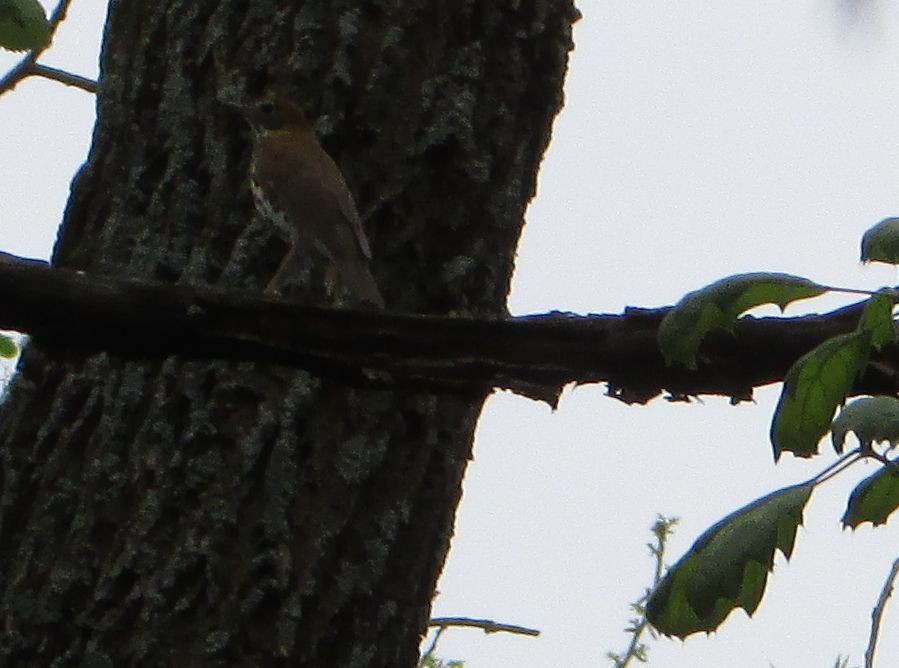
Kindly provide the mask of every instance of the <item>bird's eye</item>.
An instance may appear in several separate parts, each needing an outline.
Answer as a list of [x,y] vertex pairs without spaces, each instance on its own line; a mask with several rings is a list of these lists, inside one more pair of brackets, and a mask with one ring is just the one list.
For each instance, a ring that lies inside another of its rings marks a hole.
[[274,104],[270,102],[265,102],[259,105],[259,111],[266,115],[273,113],[274,109]]

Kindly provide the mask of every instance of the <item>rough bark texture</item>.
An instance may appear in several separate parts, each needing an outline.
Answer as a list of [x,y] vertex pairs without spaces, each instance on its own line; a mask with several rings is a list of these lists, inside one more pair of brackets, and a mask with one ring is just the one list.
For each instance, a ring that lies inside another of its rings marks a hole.
[[[27,351],[0,416],[0,603],[4,630],[0,652],[3,665],[272,666],[412,666],[448,544],[482,392],[467,397],[350,389],[331,379],[259,363],[189,362],[172,357],[156,363],[126,362],[108,354],[87,355],[35,340]],[[96,275],[131,276],[170,282],[256,288],[266,284],[286,248],[253,213],[246,181],[247,135],[242,122],[214,99],[224,87],[252,94],[274,85],[300,98],[356,194],[374,250],[373,269],[390,307],[401,312],[501,316],[524,208],[558,108],[575,12],[569,0],[531,0],[511,3],[392,1],[171,0],[160,3],[112,1],[106,32],[94,143],[87,163],[76,179],[53,262]],[[296,284],[297,295],[320,296],[320,267],[314,265]]]

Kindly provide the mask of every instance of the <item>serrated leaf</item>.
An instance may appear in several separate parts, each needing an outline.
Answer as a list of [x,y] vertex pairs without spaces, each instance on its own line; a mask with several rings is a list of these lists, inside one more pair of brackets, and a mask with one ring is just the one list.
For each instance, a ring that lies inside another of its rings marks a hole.
[[48,21],[43,6],[36,0],[0,0],[0,47],[14,51],[23,51],[41,48],[45,46],[50,37],[51,27]]
[[861,262],[881,262],[891,264],[899,264],[899,217],[890,217],[881,221],[866,231],[861,239]]
[[4,335],[0,335],[0,357],[8,359],[14,359],[18,354],[18,347],[12,339]]
[[842,521],[845,527],[856,528],[859,524],[868,521],[874,526],[886,523],[889,516],[899,505],[899,466],[892,465],[881,468],[878,472],[862,481],[851,493]]
[[878,349],[888,343],[895,342],[897,337],[892,314],[894,302],[892,289],[886,289],[872,296],[869,300],[864,309],[857,329],[871,333],[871,345]]
[[826,288],[804,278],[787,274],[759,272],[730,276],[684,296],[666,315],[660,324],[658,332],[658,343],[667,363],[679,362],[690,368],[696,368],[696,353],[703,338],[710,331],[717,328],[730,331],[739,315],[748,310],[757,306],[770,303],[777,304],[782,310],[792,301],[818,296],[825,292]]
[[810,457],[818,453],[818,443],[830,427],[836,407],[843,403],[857,375],[865,366],[870,347],[871,333],[867,331],[856,331],[829,339],[796,361],[787,373],[771,426],[770,437],[776,462],[785,450],[799,457]]
[[660,632],[682,638],[700,631],[710,632],[718,627],[735,607],[742,607],[751,617],[761,600],[777,548],[789,559],[793,550],[797,528],[802,522],[802,513],[813,489],[812,483],[803,484],[782,489],[755,501],[718,522],[701,536],[690,549],[667,573],[649,597],[646,607],[646,619]]
[[831,429],[832,444],[838,454],[842,453],[847,433],[853,432],[865,448],[870,449],[873,443],[888,442],[894,447],[899,441],[899,400],[891,396],[861,397],[847,404],[832,422]]

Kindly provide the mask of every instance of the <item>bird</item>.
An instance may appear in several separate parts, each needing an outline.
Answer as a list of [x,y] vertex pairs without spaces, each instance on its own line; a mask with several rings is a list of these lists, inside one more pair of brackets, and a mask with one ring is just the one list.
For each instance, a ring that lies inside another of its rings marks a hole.
[[269,294],[278,292],[299,252],[312,248],[327,259],[326,286],[334,298],[342,288],[357,298],[384,309],[384,301],[370,268],[372,252],[351,192],[341,171],[319,142],[314,129],[300,105],[284,95],[271,94],[251,103],[222,100],[242,114],[251,127],[252,149],[249,172],[251,189],[256,209],[262,217],[276,226],[282,235],[286,235],[290,248],[264,291]]

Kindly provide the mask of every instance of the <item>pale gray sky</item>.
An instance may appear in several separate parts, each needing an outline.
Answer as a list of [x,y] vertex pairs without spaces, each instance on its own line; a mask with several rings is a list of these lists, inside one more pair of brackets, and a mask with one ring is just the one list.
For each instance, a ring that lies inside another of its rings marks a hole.
[[[885,216],[899,214],[899,86],[899,5],[881,0],[807,0],[743,3],[615,1],[583,2],[563,111],[541,174],[539,195],[529,210],[510,304],[516,313],[563,309],[584,312],[619,312],[626,306],[660,306],[725,275],[745,271],[786,271],[829,283],[872,288],[896,282],[892,267],[858,265],[858,242],[863,230]],[[772,463],[767,434],[777,386],[758,393],[758,403],[731,407],[722,398],[686,405],[623,406],[594,386],[567,391],[558,411],[508,394],[495,395],[485,410],[435,614],[483,616],[542,629],[538,639],[451,630],[441,642],[441,656],[466,660],[466,668],[606,666],[605,651],[624,648],[628,606],[645,588],[653,566],[645,547],[656,512],[683,517],[669,550],[673,563],[706,527],[738,507],[775,488],[808,478],[833,460],[829,453],[812,461]],[[813,495],[791,564],[780,559],[754,619],[737,611],[714,636],[651,642],[651,665],[677,668],[723,666],[829,667],[841,652],[861,664],[871,608],[897,548],[895,521],[883,528],[841,532],[838,521],[854,481],[874,471],[870,465],[828,484]],[[86,156],[93,119],[93,97],[48,81],[30,80],[0,101],[3,157],[0,166],[0,231],[6,251],[47,258],[74,173]],[[77,0],[46,62],[94,77],[105,2]],[[887,614],[878,665],[899,665],[899,600]],[[790,312],[829,309],[836,301],[802,303]],[[3,52],[0,63],[3,71],[17,59]]]

